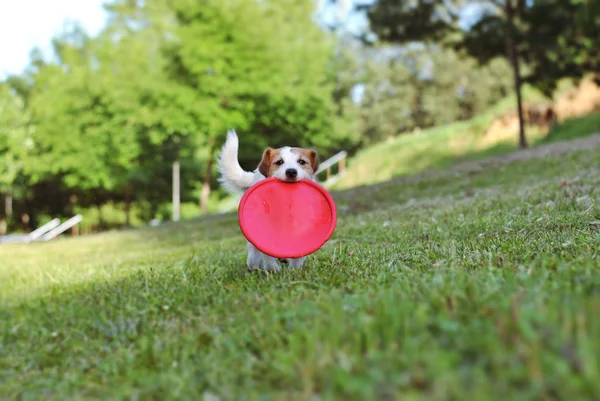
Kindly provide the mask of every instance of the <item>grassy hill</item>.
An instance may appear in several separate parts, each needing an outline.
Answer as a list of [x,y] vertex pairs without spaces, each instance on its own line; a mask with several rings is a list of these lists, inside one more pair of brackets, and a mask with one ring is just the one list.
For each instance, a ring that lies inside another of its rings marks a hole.
[[330,242],[311,257],[302,271],[287,270],[272,275],[245,271],[244,241],[233,214],[144,229],[100,234],[39,244],[1,246],[0,251],[0,399],[72,399],[309,400],[353,400],[426,399],[439,400],[600,399],[600,334],[600,278],[598,269],[600,260],[600,135],[559,143],[501,157],[334,193],[339,211],[338,227]]
[[[336,186],[337,190],[384,181],[396,176],[413,174],[432,169],[444,169],[463,161],[480,160],[492,156],[511,152],[518,148],[518,137],[516,133],[507,137],[490,138],[483,135],[492,122],[506,111],[513,107],[511,99],[506,99],[487,112],[470,120],[437,127],[417,133],[407,134],[393,138],[360,151],[351,161],[344,177]],[[600,132],[600,113],[594,113],[585,116],[568,119],[556,125],[546,134],[541,127],[527,127],[527,135],[530,146],[574,138]]]

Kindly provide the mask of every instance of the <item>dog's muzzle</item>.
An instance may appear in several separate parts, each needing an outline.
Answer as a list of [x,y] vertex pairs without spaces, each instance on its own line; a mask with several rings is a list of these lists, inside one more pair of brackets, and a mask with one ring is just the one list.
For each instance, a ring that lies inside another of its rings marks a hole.
[[297,178],[298,173],[296,169],[290,168],[285,171],[286,178],[293,179]]

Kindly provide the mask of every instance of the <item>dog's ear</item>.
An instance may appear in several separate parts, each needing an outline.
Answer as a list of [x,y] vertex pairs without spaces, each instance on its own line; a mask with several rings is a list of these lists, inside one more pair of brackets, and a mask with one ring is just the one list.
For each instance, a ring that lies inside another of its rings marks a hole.
[[312,168],[314,172],[316,172],[319,164],[318,156],[316,151],[312,149],[309,149],[307,152],[308,157],[310,162],[311,168]]
[[260,163],[258,167],[259,172],[266,177],[268,177],[268,175],[270,167],[272,160],[273,153],[273,149],[269,148],[267,148],[263,153],[263,155]]

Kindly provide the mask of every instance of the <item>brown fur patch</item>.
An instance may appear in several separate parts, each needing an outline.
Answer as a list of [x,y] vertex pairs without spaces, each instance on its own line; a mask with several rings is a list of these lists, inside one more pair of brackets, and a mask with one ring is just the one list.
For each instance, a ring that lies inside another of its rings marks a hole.
[[268,177],[270,165],[271,164],[273,149],[269,148],[268,148],[264,150],[261,161],[259,164],[258,169],[261,174],[262,174],[266,177]]
[[305,161],[305,164],[300,163],[302,168],[311,174],[311,175],[315,173],[318,167],[318,160],[316,151],[312,149],[298,148],[292,148],[292,152],[299,155],[301,160]]
[[279,158],[280,149],[267,148],[264,152],[260,163],[258,168],[259,172],[265,176],[265,177],[269,177],[273,175],[280,167],[276,164],[278,162]]

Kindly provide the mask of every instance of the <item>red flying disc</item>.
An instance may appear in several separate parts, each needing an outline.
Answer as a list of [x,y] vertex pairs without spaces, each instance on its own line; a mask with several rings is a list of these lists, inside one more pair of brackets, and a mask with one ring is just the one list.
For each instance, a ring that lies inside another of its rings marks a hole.
[[259,250],[268,255],[279,258],[299,258],[310,254],[318,250],[332,235],[336,225],[336,209],[334,201],[328,192],[317,183],[307,180],[291,183],[287,183],[274,178],[269,178],[256,183],[244,193],[240,202],[238,212],[238,221],[243,235]]

